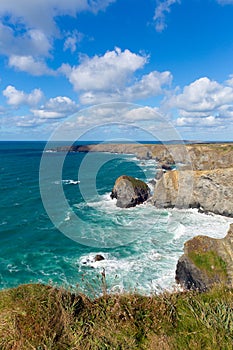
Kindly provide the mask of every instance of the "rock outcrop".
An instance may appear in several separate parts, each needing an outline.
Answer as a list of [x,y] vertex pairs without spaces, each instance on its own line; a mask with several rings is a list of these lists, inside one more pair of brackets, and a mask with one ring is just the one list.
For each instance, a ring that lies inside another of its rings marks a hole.
[[175,207],[180,208],[199,208],[205,212],[211,212],[231,217],[233,217],[233,168],[225,168],[227,169],[222,169],[199,171],[191,171],[187,170],[181,171],[176,170],[165,172],[161,178],[157,181],[152,199],[153,204],[158,207],[171,208]]
[[150,192],[149,188],[146,183],[140,180],[134,178],[130,176],[123,175],[118,178],[115,183],[114,187],[112,191],[111,196],[112,199],[116,198],[117,199],[117,203],[116,204],[118,207],[125,208],[133,207],[144,202],[148,199]]
[[216,239],[205,236],[197,236],[185,243],[184,248],[184,255],[178,260],[176,271],[176,281],[186,289],[196,289],[200,291],[204,291],[217,284],[224,284],[233,289],[233,224],[231,224],[228,232],[225,238],[221,239]]

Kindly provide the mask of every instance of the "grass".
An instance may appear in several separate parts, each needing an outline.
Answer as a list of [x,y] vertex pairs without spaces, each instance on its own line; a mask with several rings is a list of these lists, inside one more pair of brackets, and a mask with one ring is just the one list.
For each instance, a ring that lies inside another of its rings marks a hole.
[[209,250],[210,251],[203,252],[199,252],[193,251],[189,253],[189,256],[196,266],[202,270],[206,272],[206,273],[209,277],[213,277],[217,275],[219,276],[219,280],[226,281],[227,277],[227,267],[226,263],[215,251]]
[[144,182],[141,180],[135,178],[131,176],[125,175],[120,176],[124,179],[125,179],[129,180],[132,184],[134,188],[138,188],[137,187],[142,189],[146,191],[147,189],[148,191],[148,185]]
[[65,290],[37,284],[23,285],[13,289],[0,291],[0,350],[27,350],[31,349],[39,350],[129,350],[139,349],[143,350],[210,349],[232,349],[233,329],[233,291],[222,287],[217,287],[205,293],[190,292],[176,293],[164,293],[159,295],[143,296],[136,293],[114,294],[109,294],[105,291],[100,298],[90,299],[79,293],[74,294]]

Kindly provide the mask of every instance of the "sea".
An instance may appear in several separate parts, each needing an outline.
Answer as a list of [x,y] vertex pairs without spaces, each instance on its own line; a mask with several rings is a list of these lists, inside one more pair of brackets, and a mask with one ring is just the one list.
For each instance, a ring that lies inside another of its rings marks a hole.
[[[91,296],[99,295],[103,290],[103,285],[110,292],[136,291],[143,294],[159,293],[165,290],[171,291],[176,289],[175,276],[176,264],[183,251],[184,242],[197,235],[206,235],[216,238],[224,237],[233,219],[211,214],[207,215],[192,209],[156,209],[150,202],[133,208],[123,209],[116,207],[116,200],[111,199],[110,194],[117,177],[124,174],[136,177],[149,183],[152,193],[154,188],[151,182],[155,177],[157,164],[155,160],[141,160],[130,154],[90,153],[69,153],[46,147],[46,142],[1,141],[0,147],[0,289],[15,287],[20,284],[35,283],[43,283],[81,291]],[[95,255],[101,255],[104,259],[96,262]]]

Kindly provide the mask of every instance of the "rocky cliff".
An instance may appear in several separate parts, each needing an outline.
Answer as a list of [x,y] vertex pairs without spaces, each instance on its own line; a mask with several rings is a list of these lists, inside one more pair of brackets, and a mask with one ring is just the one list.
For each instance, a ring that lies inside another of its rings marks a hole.
[[174,208],[172,207],[183,208],[199,208],[206,212],[211,212],[231,217],[233,217],[233,168],[227,168],[225,169],[219,169],[199,171],[191,171],[187,170],[181,171],[175,170],[166,172],[156,183],[152,201],[155,206],[159,207]]
[[134,178],[130,176],[129,176],[124,175],[119,177],[116,181],[113,189],[111,195],[111,199],[115,198],[117,199],[117,203],[116,204],[118,207],[125,208],[133,207],[144,202],[148,199],[150,192],[149,188],[146,183],[140,180]]
[[184,254],[178,261],[176,272],[176,281],[187,289],[196,289],[203,291],[211,287],[216,284],[225,284],[231,288],[233,288],[233,224],[231,224],[228,232],[225,238],[221,239],[216,239],[205,236],[197,236],[185,243],[184,248]]
[[233,165],[233,143],[209,144],[166,144],[121,144],[103,143],[101,144],[65,147],[58,147],[57,150],[75,152],[109,152],[114,153],[135,154],[138,158],[145,159],[154,159],[161,164],[175,164],[179,167],[184,167],[195,170],[208,170],[220,168],[227,168]]

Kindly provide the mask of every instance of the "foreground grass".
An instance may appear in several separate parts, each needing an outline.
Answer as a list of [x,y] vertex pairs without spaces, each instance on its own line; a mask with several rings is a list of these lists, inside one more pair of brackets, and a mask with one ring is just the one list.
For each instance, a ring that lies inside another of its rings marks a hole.
[[22,285],[17,288],[6,290],[0,292],[0,350],[14,349],[27,350],[31,349],[40,350],[72,350],[89,350],[124,350],[143,349],[150,350],[203,349],[207,350],[222,349],[226,350],[233,349],[233,291],[228,289],[216,288],[201,294],[193,292],[183,293],[166,293],[156,296],[145,297],[137,294],[110,295],[106,293],[101,297],[91,300],[81,294],[75,295],[64,290],[38,284]]

